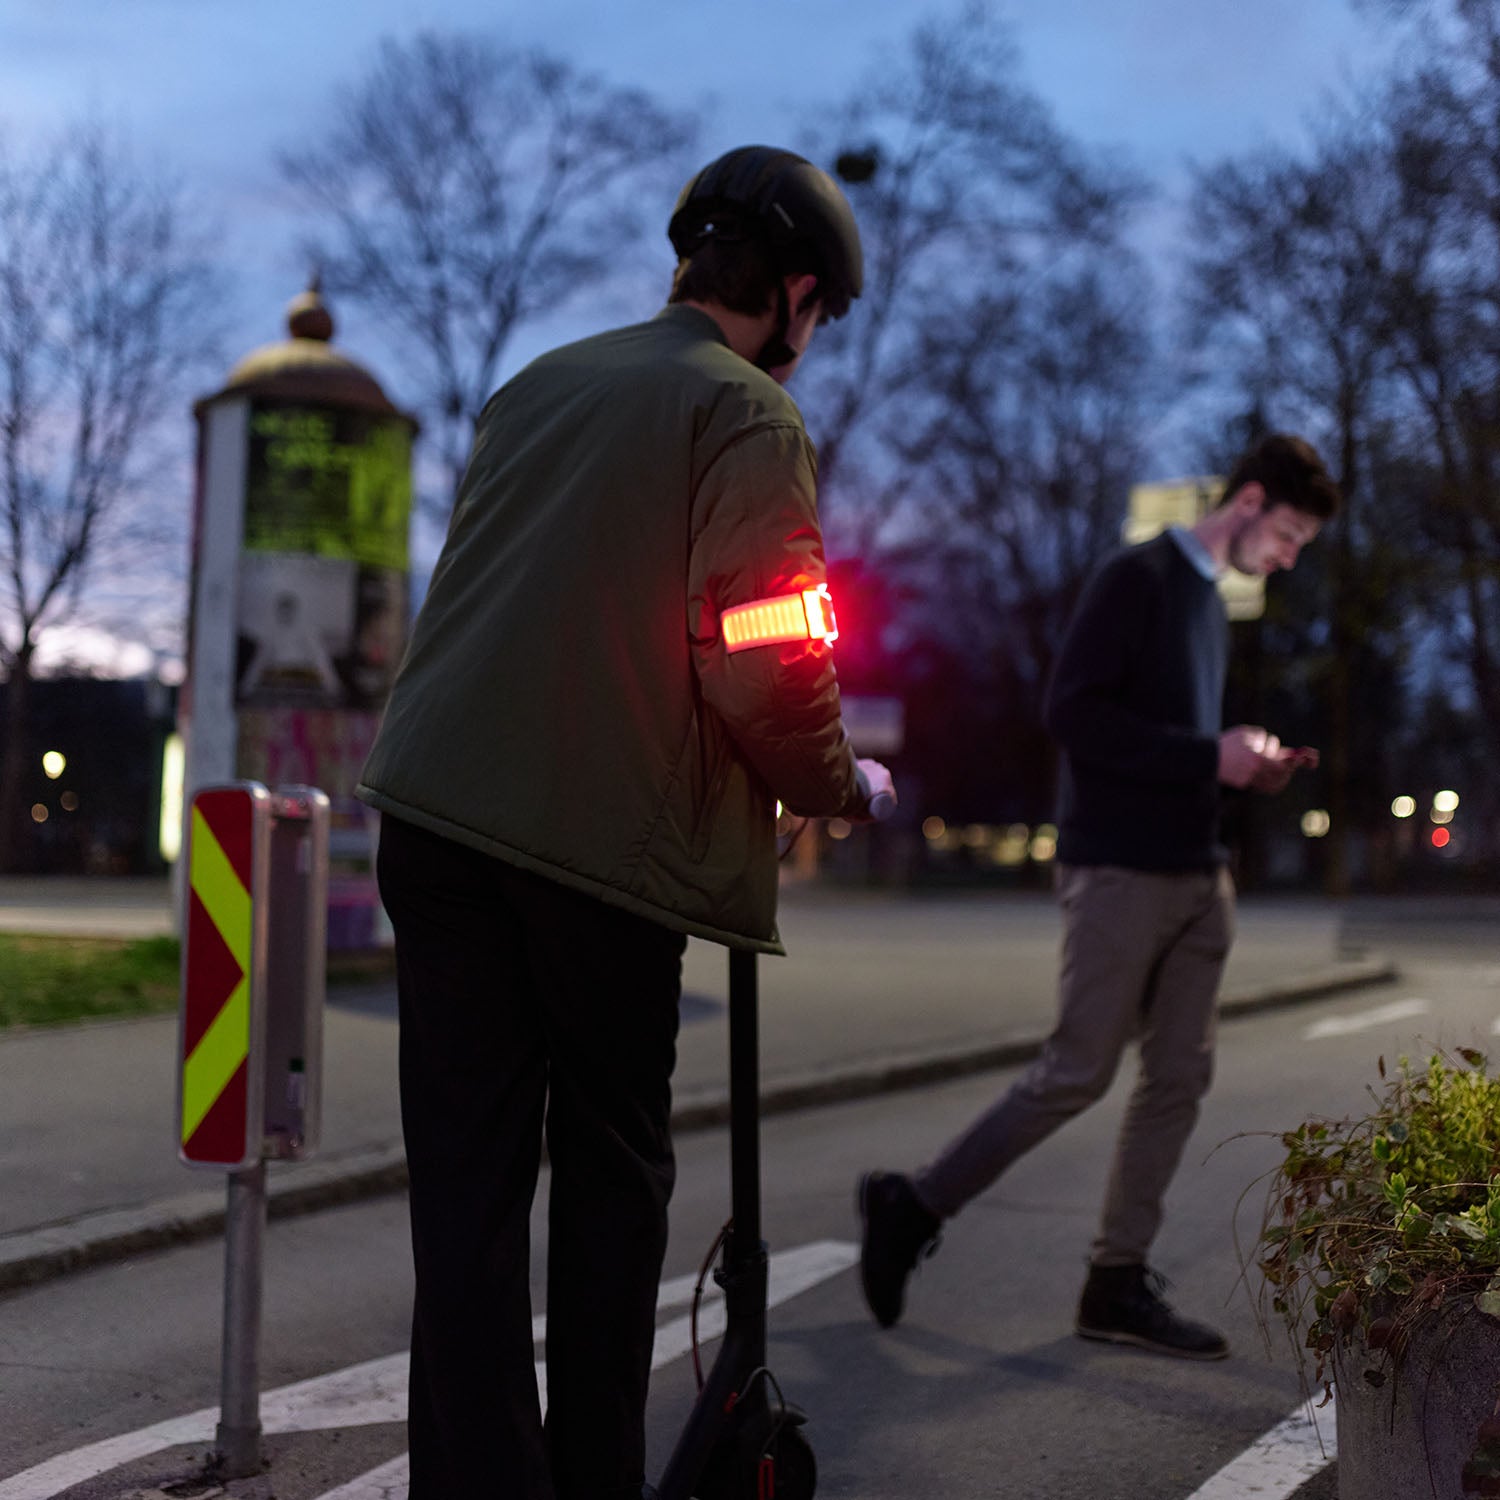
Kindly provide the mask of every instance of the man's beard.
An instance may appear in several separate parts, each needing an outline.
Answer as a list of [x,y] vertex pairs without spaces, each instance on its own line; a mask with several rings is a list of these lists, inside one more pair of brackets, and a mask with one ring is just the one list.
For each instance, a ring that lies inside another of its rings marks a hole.
[[1259,576],[1264,570],[1245,557],[1244,542],[1246,535],[1257,523],[1258,516],[1244,521],[1231,535],[1227,550],[1227,558],[1230,566],[1240,573],[1252,576]]

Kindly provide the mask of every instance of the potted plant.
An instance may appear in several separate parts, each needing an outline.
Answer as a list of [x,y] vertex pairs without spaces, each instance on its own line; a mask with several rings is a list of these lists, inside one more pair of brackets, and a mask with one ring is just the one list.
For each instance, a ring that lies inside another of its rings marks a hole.
[[1389,1076],[1382,1058],[1368,1114],[1340,1122],[1312,1119],[1282,1137],[1284,1156],[1271,1178],[1255,1257],[1264,1279],[1261,1307],[1285,1320],[1304,1370],[1337,1404],[1339,1500],[1453,1500],[1461,1494],[1500,1495],[1500,1078],[1490,1077],[1483,1054],[1463,1049],[1416,1065],[1404,1058]]

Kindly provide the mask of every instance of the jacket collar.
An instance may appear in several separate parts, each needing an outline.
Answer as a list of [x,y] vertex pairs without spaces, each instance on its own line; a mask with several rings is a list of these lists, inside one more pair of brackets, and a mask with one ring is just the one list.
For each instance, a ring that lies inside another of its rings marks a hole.
[[728,339],[719,325],[710,315],[697,308],[678,303],[671,303],[663,307],[655,316],[654,321],[662,321],[679,327],[686,331],[690,330],[699,336],[709,336],[726,347],[730,347]]

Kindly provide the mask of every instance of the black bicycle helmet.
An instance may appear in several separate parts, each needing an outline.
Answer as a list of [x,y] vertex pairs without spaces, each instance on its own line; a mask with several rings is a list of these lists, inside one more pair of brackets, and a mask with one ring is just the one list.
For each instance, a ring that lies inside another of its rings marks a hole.
[[858,229],[850,205],[833,179],[809,160],[789,151],[759,145],[735,149],[701,169],[683,188],[668,225],[668,236],[680,259],[688,256],[700,245],[711,239],[736,240],[762,234],[776,256],[797,247],[810,246],[819,268],[819,292],[825,318],[840,318],[863,289],[863,259]]

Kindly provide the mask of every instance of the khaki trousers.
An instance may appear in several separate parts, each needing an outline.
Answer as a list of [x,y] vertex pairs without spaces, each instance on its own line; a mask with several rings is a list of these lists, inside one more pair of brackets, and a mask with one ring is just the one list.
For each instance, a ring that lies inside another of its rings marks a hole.
[[1122,1122],[1092,1262],[1099,1265],[1143,1264],[1161,1221],[1162,1203],[1212,1078],[1217,991],[1234,930],[1234,887],[1229,873],[1151,873],[1115,867],[1059,867],[1057,888],[1064,920],[1058,1024],[1037,1058],[1015,1084],[913,1180],[919,1196],[939,1216],[949,1218],[1036,1144],[1108,1091],[1128,1042],[1139,1039],[1140,1071]]

